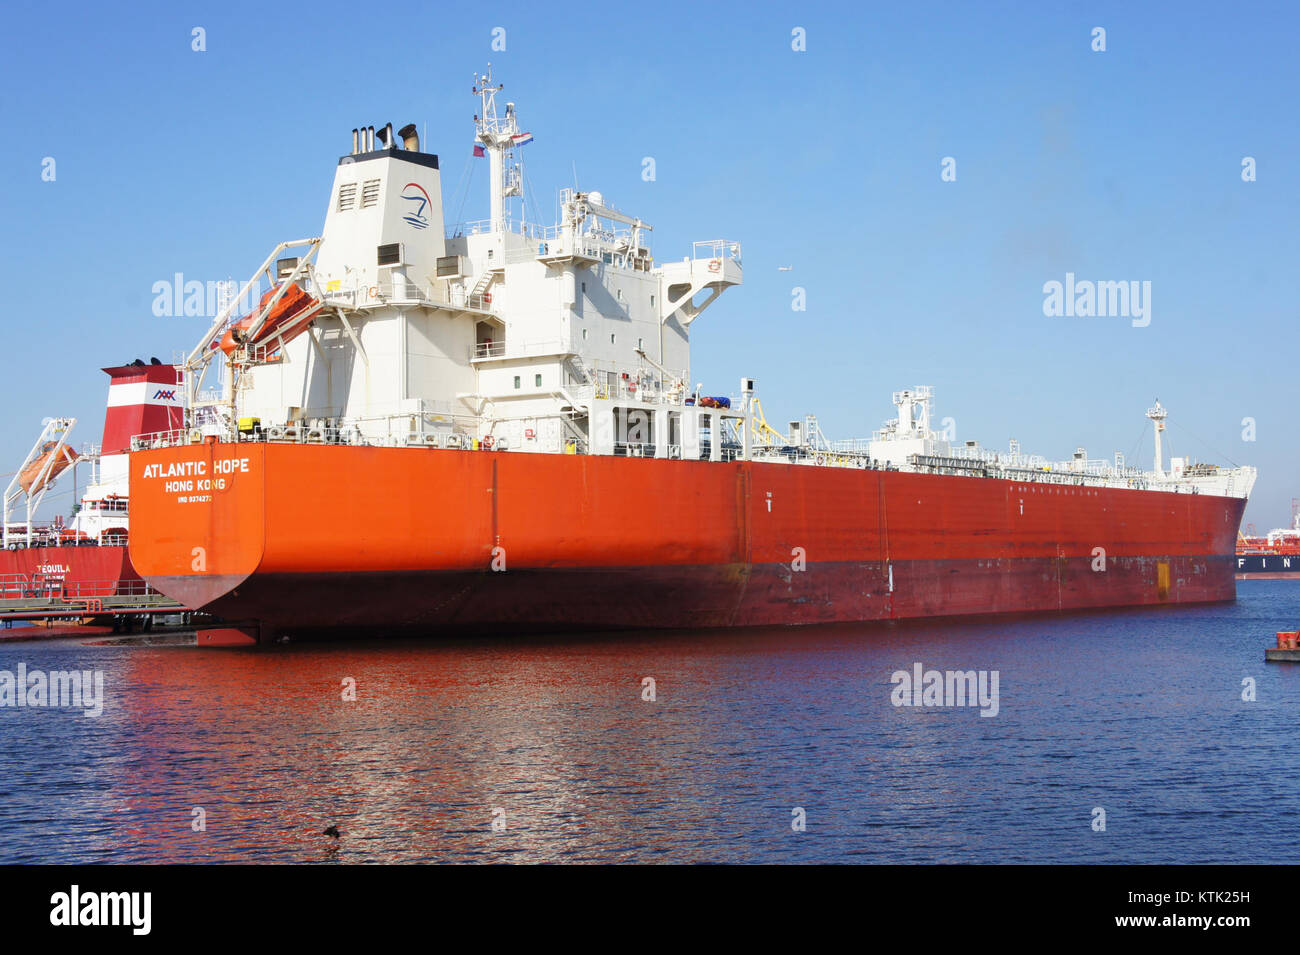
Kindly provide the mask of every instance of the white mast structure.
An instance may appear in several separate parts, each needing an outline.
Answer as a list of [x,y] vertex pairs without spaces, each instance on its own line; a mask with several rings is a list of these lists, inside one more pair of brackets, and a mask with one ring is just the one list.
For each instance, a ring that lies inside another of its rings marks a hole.
[[76,418],[51,418],[44,421],[42,431],[6,489],[2,500],[3,514],[0,524],[0,545],[7,548],[18,539],[11,532],[11,515],[25,498],[26,516],[21,537],[24,545],[30,547],[33,543],[35,518],[46,492],[52,487],[63,468],[74,467],[80,459],[69,444],[69,436],[76,423]]
[[[481,113],[475,117],[477,141],[483,145],[490,162],[490,227],[492,232],[499,234],[505,231],[510,224],[506,214],[506,198],[523,196],[522,162],[515,158],[516,139],[521,135],[516,116],[514,103],[506,102],[504,119],[498,115],[495,100],[496,95],[503,89],[503,84],[493,86],[490,63],[487,72],[476,76],[474,91],[481,99]],[[522,232],[525,211],[520,207],[520,227]]]
[[1157,399],[1155,406],[1146,412],[1146,416],[1154,422],[1154,472],[1157,479],[1163,478],[1162,434],[1165,429],[1165,421],[1168,414]]

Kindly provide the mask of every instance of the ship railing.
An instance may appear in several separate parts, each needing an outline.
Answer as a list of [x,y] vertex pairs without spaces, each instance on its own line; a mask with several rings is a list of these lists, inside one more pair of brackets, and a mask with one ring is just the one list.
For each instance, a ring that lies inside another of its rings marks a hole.
[[79,513],[97,513],[120,516],[128,513],[129,505],[127,498],[112,498],[109,499],[86,500],[79,506]]
[[519,343],[511,342],[508,347],[505,341],[478,342],[470,350],[470,359],[505,358],[524,358],[573,354],[567,343],[557,339],[548,339]]
[[168,448],[191,444],[200,444],[205,436],[199,429],[174,429],[172,430],[135,435],[131,439],[130,447],[131,451],[139,451]]
[[527,250],[521,250],[516,256],[525,260],[533,258],[556,259],[567,257],[583,258],[623,267],[634,267],[640,271],[648,271],[652,260],[648,253],[643,256],[630,247],[631,233],[610,233],[602,230],[588,233],[575,233],[563,231],[539,237],[536,245]]
[[615,399],[686,408],[688,398],[693,401],[694,396],[687,393],[683,377],[665,379],[662,374],[643,365],[628,365],[612,362],[593,361],[580,364],[578,371],[585,380],[567,386],[574,395],[586,399]]
[[722,239],[698,241],[694,242],[692,256],[695,260],[729,258],[738,265],[742,265],[741,250],[741,244],[735,241]]
[[339,288],[336,289],[328,289],[323,292],[322,299],[327,306],[354,309],[358,303],[358,290],[354,288],[343,289]]
[[829,467],[858,469],[877,468],[879,462],[873,462],[869,455],[864,452],[845,449],[821,449],[811,446],[770,444],[753,446],[751,457],[756,460]]
[[96,580],[63,582],[61,594],[65,599],[111,596],[147,598],[151,597],[158,598],[159,602],[170,602],[170,599],[143,580]]
[[689,407],[681,396],[652,386],[640,387],[619,379],[613,384],[606,382],[594,382],[571,386],[569,390],[575,397],[585,400],[615,400],[679,408]]
[[[453,224],[445,229],[445,238],[451,239],[474,235],[489,234],[493,232],[493,221],[489,218],[475,220],[469,220]],[[517,221],[507,217],[501,221],[504,231],[532,239],[543,238],[547,228],[535,223]]]
[[656,445],[645,442],[615,442],[613,452],[615,456],[640,457],[656,457]]
[[128,535],[124,533],[113,534],[110,528],[96,537],[80,532],[74,534],[57,531],[34,531],[29,542],[25,531],[20,534],[12,531],[6,548],[12,551],[41,548],[64,547],[126,546]]
[[327,306],[351,309],[382,306],[390,304],[451,304],[444,299],[428,293],[417,279],[389,277],[369,284],[345,287],[327,288],[321,292],[321,298]]
[[454,296],[450,304],[460,307],[462,306],[466,308],[483,312],[495,312],[491,292],[477,293],[470,292],[461,296]]
[[30,576],[23,574],[6,574],[0,576],[0,598],[26,597],[32,587]]
[[81,532],[76,531],[68,525],[51,522],[33,522],[28,535],[28,525],[10,523],[7,527],[7,542],[5,546],[10,550],[19,550],[61,546],[96,546],[100,541]]
[[173,600],[150,586],[146,581],[138,579],[130,580],[113,579],[69,581],[62,576],[20,575],[8,575],[0,580],[0,600],[44,601],[51,607],[88,600],[111,598],[129,598],[134,607],[161,606],[175,604]]

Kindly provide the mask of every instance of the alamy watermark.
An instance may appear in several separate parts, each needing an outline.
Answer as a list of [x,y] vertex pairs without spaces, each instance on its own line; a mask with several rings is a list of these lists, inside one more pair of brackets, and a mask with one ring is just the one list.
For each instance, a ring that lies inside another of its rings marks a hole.
[[1063,283],[1052,279],[1043,284],[1043,314],[1048,317],[1108,317],[1131,318],[1133,327],[1146,327],[1151,323],[1151,280],[1106,281],[1076,280],[1074,272],[1067,272]]
[[50,898],[51,909],[49,920],[51,925],[59,927],[94,926],[116,926],[129,927],[136,936],[149,935],[151,930],[152,893],[139,891],[105,892],[83,891],[74,883],[68,892],[56,892]]
[[953,671],[925,670],[922,663],[915,662],[911,671],[901,670],[893,672],[890,681],[895,686],[891,693],[891,703],[896,707],[980,707],[980,717],[995,717],[999,711],[999,670]]
[[157,280],[152,286],[153,299],[151,312],[157,317],[199,317],[214,319],[235,300],[232,314],[252,312],[258,304],[264,290],[261,282],[241,286],[233,280],[208,281],[188,280],[179,271],[170,279]]
[[104,676],[102,671],[56,671],[28,670],[26,664],[19,662],[16,672],[0,669],[0,707],[35,708],[81,708],[86,718],[96,718],[102,715],[104,703]]

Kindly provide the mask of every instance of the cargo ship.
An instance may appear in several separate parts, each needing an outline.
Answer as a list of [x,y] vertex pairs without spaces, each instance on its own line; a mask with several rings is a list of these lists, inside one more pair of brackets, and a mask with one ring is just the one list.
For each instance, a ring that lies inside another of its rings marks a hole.
[[[42,431],[5,489],[0,520],[0,612],[9,601],[48,597],[83,603],[144,591],[144,584],[129,560],[128,542],[130,521],[128,453],[132,437],[140,432],[173,429],[184,421],[176,366],[138,359],[127,365],[103,369],[110,377],[102,443],[73,448],[74,417],[46,418]],[[69,520],[60,515],[44,519],[39,516],[48,494],[62,478],[72,480],[74,499],[81,474],[85,474],[85,487]]]
[[1253,525],[1238,537],[1236,549],[1236,579],[1300,579],[1300,499],[1292,499],[1292,522],[1290,527],[1274,529],[1264,536],[1256,536],[1253,532]]
[[1082,447],[1063,463],[1022,452],[1015,441],[998,451],[934,428],[933,391],[923,386],[893,392],[894,417],[868,439],[831,441],[811,415],[778,428],[767,421],[753,378],[726,396],[692,382],[689,332],[703,313],[743,280],[741,244],[731,240],[698,241],[684,258],[657,262],[650,250],[651,225],[593,191],[561,190],[558,221],[546,227],[525,217],[523,159],[534,138],[489,72],[476,77],[473,162],[487,165],[489,218],[444,227],[438,156],[422,151],[415,124],[354,127],[350,152],[338,159],[321,235],[278,244],[180,365],[184,426],[135,435],[130,459],[132,563],[153,588],[226,622],[200,633],[200,643],[232,644],[295,634],[736,627],[1224,601],[1235,598],[1233,545],[1256,471],[1161,457],[1166,410],[1156,401],[1154,470],[1090,456]]

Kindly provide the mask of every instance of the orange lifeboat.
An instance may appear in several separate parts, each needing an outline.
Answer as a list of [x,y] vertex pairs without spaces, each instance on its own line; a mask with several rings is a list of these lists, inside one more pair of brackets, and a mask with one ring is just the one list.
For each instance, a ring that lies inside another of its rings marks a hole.
[[289,285],[264,322],[261,329],[252,341],[246,340],[246,334],[257,317],[280,290],[276,286],[265,293],[256,309],[233,324],[221,338],[219,346],[225,354],[231,355],[240,344],[258,344],[280,337],[286,344],[301,333],[320,308],[323,303],[296,285]]
[[48,471],[42,476],[42,471],[55,453],[57,442],[47,442],[42,448],[42,453],[19,473],[19,485],[29,495],[37,493],[49,485],[78,458],[77,453],[66,446],[50,466]]

